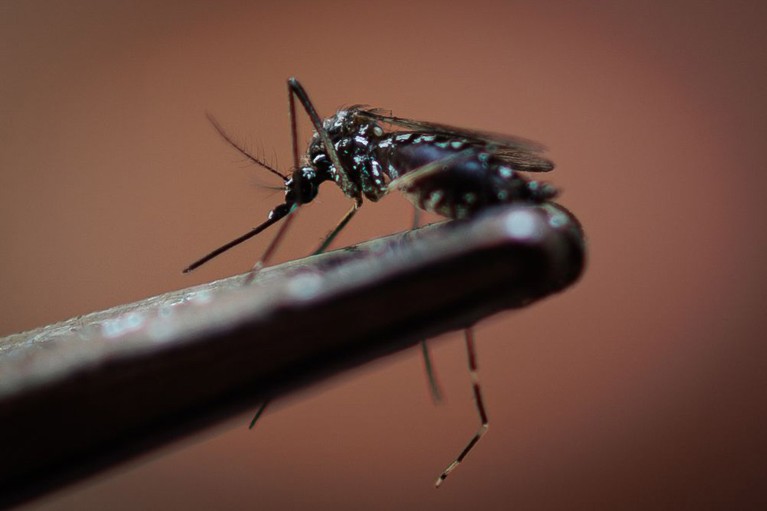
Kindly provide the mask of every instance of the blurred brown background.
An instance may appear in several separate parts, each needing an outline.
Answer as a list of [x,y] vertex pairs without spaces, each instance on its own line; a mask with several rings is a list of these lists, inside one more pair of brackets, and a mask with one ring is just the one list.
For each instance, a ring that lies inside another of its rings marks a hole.
[[[767,466],[764,329],[767,232],[764,217],[767,56],[767,4],[758,1],[666,2],[382,2],[60,2],[0,2],[0,151],[1,335],[243,271],[259,256],[270,236],[260,238],[186,277],[179,272],[189,262],[261,221],[281,196],[255,185],[280,183],[243,161],[214,134],[203,113],[212,111],[227,129],[285,169],[290,160],[285,78],[299,76],[323,116],[342,105],[364,103],[391,109],[398,115],[522,135],[545,142],[559,167],[549,178],[564,190],[560,201],[579,216],[590,239],[590,267],[577,287],[523,311],[494,317],[478,327],[480,366],[492,428],[478,448],[438,492],[431,483],[477,427],[461,343],[456,333],[434,343],[437,366],[449,399],[443,407],[431,406],[418,351],[403,353],[279,402],[252,433],[243,415],[212,431],[25,506],[24,510],[243,509],[763,509],[767,502],[763,481]],[[320,197],[299,218],[277,257],[281,261],[306,255],[349,206],[338,190],[325,184]],[[412,210],[400,196],[365,206],[336,244],[347,244],[408,228]]]

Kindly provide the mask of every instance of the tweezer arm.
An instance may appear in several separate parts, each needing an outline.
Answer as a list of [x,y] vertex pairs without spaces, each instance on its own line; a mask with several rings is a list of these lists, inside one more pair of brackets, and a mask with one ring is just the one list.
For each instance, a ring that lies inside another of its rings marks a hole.
[[18,503],[256,406],[258,402],[378,357],[409,347],[422,339],[468,326],[497,311],[523,306],[563,289],[578,279],[584,264],[584,236],[576,219],[567,210],[554,204],[514,206],[492,210],[470,221],[439,224],[262,270],[249,284],[245,274],[125,305],[0,339],[0,507]]

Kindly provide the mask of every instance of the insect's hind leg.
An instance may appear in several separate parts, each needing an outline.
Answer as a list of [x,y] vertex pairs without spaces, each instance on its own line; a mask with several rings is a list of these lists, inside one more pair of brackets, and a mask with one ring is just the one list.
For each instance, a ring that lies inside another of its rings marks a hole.
[[432,400],[436,404],[442,403],[443,398],[443,394],[435,373],[427,340],[423,340],[420,342],[423,361]]
[[[427,377],[430,393],[432,400],[435,404],[441,403],[443,398],[443,394],[435,373],[429,348],[426,340],[422,340],[420,343],[423,362]],[[419,227],[420,223],[420,211],[417,207],[413,207],[413,217],[412,228],[415,229]]]
[[456,458],[442,473],[438,478],[435,484],[437,488],[442,484],[447,477],[463,460],[487,431],[489,424],[482,397],[480,387],[477,369],[476,353],[474,343],[473,328],[467,328],[465,331],[465,337],[469,370],[471,378],[474,397],[481,424],[476,433]]
[[434,160],[419,167],[389,182],[387,189],[387,193],[395,190],[405,190],[413,186],[417,186],[418,182],[429,178],[438,173],[443,171],[447,166],[472,158],[475,153],[473,149],[467,149],[455,153],[440,159]]

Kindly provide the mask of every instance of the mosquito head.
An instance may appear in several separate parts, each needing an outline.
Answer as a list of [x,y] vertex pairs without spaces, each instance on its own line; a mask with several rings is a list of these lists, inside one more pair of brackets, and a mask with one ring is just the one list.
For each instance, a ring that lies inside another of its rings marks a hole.
[[285,180],[285,204],[289,206],[296,204],[301,205],[312,201],[317,196],[319,185],[330,178],[326,172],[321,172],[310,166],[305,166],[294,171],[291,178]]

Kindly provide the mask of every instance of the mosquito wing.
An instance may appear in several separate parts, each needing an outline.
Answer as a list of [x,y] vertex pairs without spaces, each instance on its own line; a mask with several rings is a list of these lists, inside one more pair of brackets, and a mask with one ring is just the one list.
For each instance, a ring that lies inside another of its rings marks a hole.
[[376,121],[400,127],[416,133],[431,134],[466,140],[478,144],[488,145],[494,156],[516,169],[531,172],[544,172],[552,170],[554,166],[553,162],[541,155],[546,149],[542,144],[520,137],[468,129],[448,125],[386,115],[383,111],[375,109],[359,109],[356,114]]

